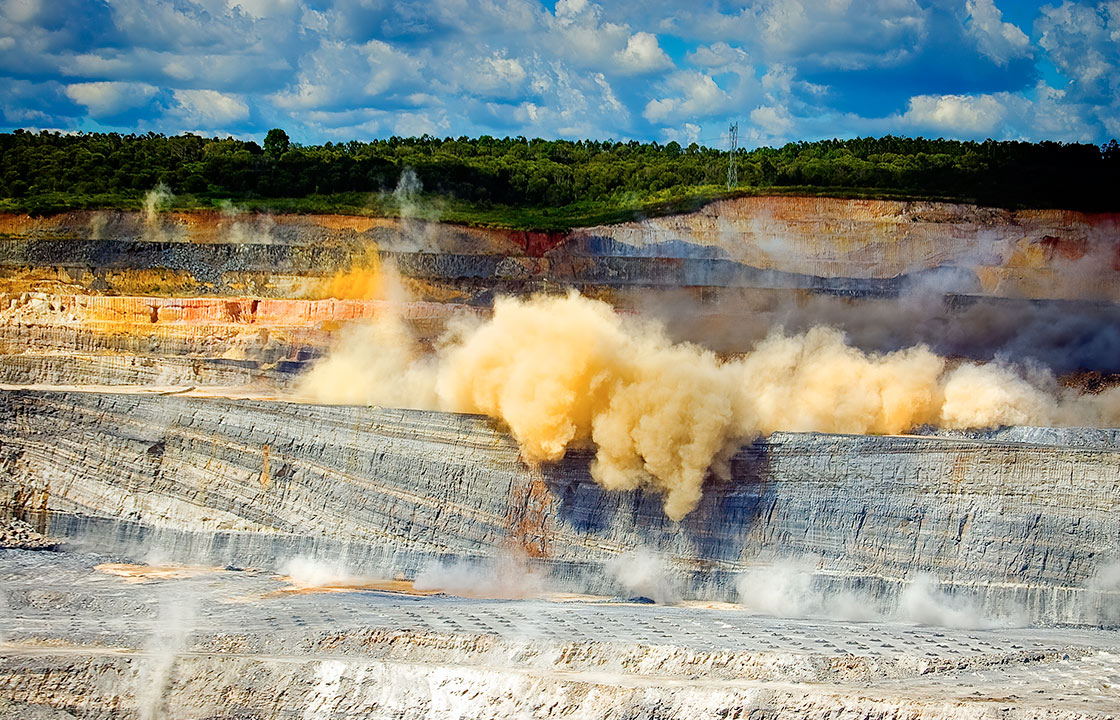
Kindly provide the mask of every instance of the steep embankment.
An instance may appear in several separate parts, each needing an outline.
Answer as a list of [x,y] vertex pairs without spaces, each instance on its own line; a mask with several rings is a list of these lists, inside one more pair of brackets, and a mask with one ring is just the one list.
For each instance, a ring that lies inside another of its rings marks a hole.
[[[485,309],[497,293],[519,294],[573,287],[625,309],[651,312],[666,320],[675,338],[700,342],[721,351],[743,351],[776,324],[796,332],[818,323],[840,326],[863,348],[882,351],[926,341],[939,353],[986,359],[998,354],[1032,357],[1058,370],[1120,371],[1119,348],[1120,246],[1116,216],[1054,211],[1008,211],[949,204],[793,198],[745,198],[715,203],[698,212],[558,235],[467,228],[424,221],[327,216],[263,216],[250,214],[78,212],[47,218],[0,216],[1,377],[7,381],[240,383],[252,380],[281,386],[303,362],[322,353],[339,322],[382,312],[359,301],[371,298],[434,302],[410,319],[423,338],[438,335],[447,314],[463,305]],[[399,293],[374,280],[387,267],[399,278]],[[74,295],[119,295],[94,309]],[[344,307],[308,301],[333,298],[355,300]],[[265,299],[298,301],[270,310]]]
[[0,422],[4,502],[62,534],[89,533],[84,515],[102,519],[104,537],[145,543],[187,560],[275,567],[280,559],[304,553],[345,557],[352,568],[414,576],[434,557],[476,560],[512,550],[523,553],[566,589],[613,592],[603,565],[634,547],[664,553],[692,595],[735,600],[734,573],[785,558],[809,558],[819,591],[857,593],[891,608],[903,583],[918,573],[934,573],[956,592],[976,597],[991,616],[1026,613],[1033,622],[1097,622],[1101,605],[1116,602],[1116,593],[1085,588],[1117,548],[1120,440],[1118,431],[1016,431],[988,436],[879,437],[780,433],[744,449],[733,458],[731,482],[711,484],[699,507],[678,525],[665,517],[657,493],[605,491],[590,480],[587,455],[578,453],[535,469],[522,463],[516,444],[482,417],[416,411],[136,395],[6,391]]
[[1012,211],[939,203],[764,197],[717,201],[697,212],[556,234],[467,228],[424,221],[332,216],[266,216],[206,213],[174,213],[74,212],[51,218],[0,216],[0,267],[10,291],[55,283],[86,291],[131,294],[236,294],[302,297],[312,290],[306,281],[363,264],[372,246],[397,264],[403,278],[450,284],[472,280],[519,289],[517,281],[563,282],[577,284],[786,288],[874,295],[897,293],[907,280],[935,270],[944,271],[945,291],[980,296],[1049,299],[1120,299],[1112,280],[1120,269],[1117,215],[1056,211]]

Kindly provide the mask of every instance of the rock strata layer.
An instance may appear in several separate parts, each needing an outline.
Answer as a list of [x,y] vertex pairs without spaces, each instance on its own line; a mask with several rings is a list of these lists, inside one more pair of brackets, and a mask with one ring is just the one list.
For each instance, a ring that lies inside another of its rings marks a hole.
[[529,468],[511,439],[483,417],[406,410],[120,394],[8,391],[0,413],[0,487],[18,514],[50,518],[52,533],[68,535],[99,529],[118,542],[164,543],[176,555],[219,563],[271,565],[300,552],[345,554],[351,564],[414,577],[435,557],[485,563],[503,548],[514,551],[570,590],[614,592],[602,569],[611,559],[640,546],[666,556],[691,596],[734,600],[736,573],[812,557],[815,586],[830,593],[853,592],[891,608],[905,582],[919,573],[931,573],[948,591],[971,598],[990,616],[1024,615],[1035,623],[1095,623],[1116,599],[1116,589],[1094,587],[1091,580],[1114,556],[1120,531],[1120,437],[1107,430],[1073,443],[1077,430],[1006,434],[1001,437],[861,436],[779,433],[745,448],[733,458],[731,482],[709,484],[699,508],[678,524],[666,519],[656,493],[603,491],[589,478],[590,457],[574,452],[559,463]]

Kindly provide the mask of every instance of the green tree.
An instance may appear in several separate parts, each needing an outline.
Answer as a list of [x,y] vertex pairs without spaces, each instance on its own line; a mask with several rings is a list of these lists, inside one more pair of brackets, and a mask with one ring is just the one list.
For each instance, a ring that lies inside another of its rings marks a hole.
[[279,128],[273,128],[268,131],[263,142],[263,148],[265,153],[273,159],[278,159],[288,151],[290,147],[290,139],[286,132]]

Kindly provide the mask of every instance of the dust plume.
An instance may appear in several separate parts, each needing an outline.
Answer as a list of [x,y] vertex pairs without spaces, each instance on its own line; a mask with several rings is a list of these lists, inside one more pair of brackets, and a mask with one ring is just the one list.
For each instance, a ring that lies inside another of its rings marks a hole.
[[160,588],[158,614],[152,625],[152,634],[145,644],[143,660],[137,669],[135,678],[137,714],[143,720],[154,720],[168,716],[168,705],[167,692],[174,682],[174,669],[180,655],[189,650],[189,641],[197,623],[199,597],[197,591],[177,585],[173,588],[169,586]]
[[679,601],[682,596],[680,578],[674,574],[667,558],[647,548],[638,548],[606,562],[604,569],[608,576],[624,590],[627,598],[641,597],[650,599],[659,604],[669,604]]
[[953,596],[941,589],[936,578],[928,574],[920,573],[912,577],[900,596],[897,617],[919,624],[959,629],[990,629],[1002,627],[1019,627],[1027,625],[1025,615],[1021,610],[1007,617],[990,617],[976,604],[965,598]]
[[1087,616],[1098,624],[1105,626],[1115,626],[1120,625],[1120,561],[1112,561],[1102,565],[1092,577],[1084,584],[1088,592],[1086,596]]
[[861,622],[881,619],[886,615],[873,597],[850,592],[827,593],[814,586],[815,571],[820,561],[812,557],[780,559],[767,566],[756,567],[740,573],[735,583],[740,601],[744,608],[754,613],[774,617],[820,617],[838,620]]
[[386,277],[377,246],[370,244],[353,256],[349,269],[338,272],[322,281],[319,288],[311,293],[311,297],[316,298],[354,299],[363,300],[384,299],[386,294]]
[[647,314],[663,319],[673,340],[697,342],[721,352],[745,352],[779,325],[796,334],[821,325],[844,330],[850,344],[868,352],[888,352],[924,343],[939,355],[987,362],[1003,358],[1034,362],[1060,374],[1082,371],[1120,374],[1120,316],[1115,278],[1120,267],[1120,248],[1115,231],[1104,231],[1098,241],[1080,247],[1075,258],[1037,246],[1032,252],[1052,255],[1032,262],[1048,268],[1046,288],[1014,285],[1014,268],[999,270],[1008,277],[993,296],[987,296],[980,278],[995,271],[992,258],[978,251],[974,257],[958,257],[953,265],[934,268],[914,267],[881,289],[855,295],[814,292],[790,287],[766,291],[728,288],[710,289],[681,288],[655,293],[636,293],[625,301]]
[[160,182],[157,187],[145,194],[143,205],[144,236],[149,241],[163,241],[167,239],[161,222],[160,213],[169,206],[174,199],[174,195],[166,184]]
[[326,586],[351,585],[360,583],[369,579],[357,575],[352,572],[342,563],[336,559],[332,560],[309,556],[299,555],[286,560],[281,567],[281,572],[292,585],[299,589],[318,588]]
[[235,244],[273,244],[277,241],[273,234],[275,223],[271,215],[264,213],[249,213],[228,200],[222,200],[218,202],[221,217],[220,229],[224,235],[226,241]]
[[842,332],[818,326],[796,336],[773,331],[748,354],[725,359],[698,345],[670,341],[661,325],[617,314],[610,305],[571,293],[567,295],[496,299],[490,320],[453,323],[433,354],[424,353],[403,323],[391,318],[351,332],[337,351],[312,368],[299,388],[311,401],[409,406],[488,415],[501,421],[520,445],[523,458],[530,463],[555,462],[571,448],[593,449],[592,477],[607,490],[650,488],[663,494],[665,514],[677,521],[697,506],[707,477],[728,478],[730,457],[746,440],[777,431],[895,434],[926,424],[959,429],[1005,425],[1097,425],[1113,423],[1120,413],[1120,390],[1085,397],[1061,390],[1048,372],[1001,365],[952,364],[922,345],[884,354],[867,353],[848,345]]
[[981,607],[970,599],[945,592],[935,577],[927,573],[918,573],[907,579],[893,610],[868,592],[826,590],[826,576],[818,572],[822,561],[816,557],[781,558],[768,565],[748,569],[738,576],[736,586],[742,606],[751,612],[767,616],[791,618],[823,618],[846,621],[867,622],[891,619],[919,624],[957,629],[988,629],[1000,627],[1021,627],[1028,623],[1021,607],[1006,608],[1007,614],[997,617],[986,614]]
[[527,559],[515,552],[478,562],[462,560],[452,563],[433,562],[425,567],[414,580],[413,587],[419,591],[437,591],[464,597],[496,599],[524,599],[541,597],[545,591],[545,578],[531,568]]

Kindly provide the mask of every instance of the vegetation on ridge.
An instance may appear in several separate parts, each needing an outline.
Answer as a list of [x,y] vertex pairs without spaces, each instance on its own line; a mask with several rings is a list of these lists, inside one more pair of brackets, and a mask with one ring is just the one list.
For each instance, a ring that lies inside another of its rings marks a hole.
[[972,142],[894,137],[791,143],[779,148],[762,148],[736,153],[739,184],[729,192],[725,185],[730,153],[693,144],[550,140],[518,138],[403,138],[306,146],[293,144],[282,130],[273,129],[262,142],[183,136],[24,132],[0,133],[0,210],[46,214],[77,208],[140,208],[145,193],[162,183],[178,196],[174,206],[184,209],[214,207],[230,201],[250,210],[395,215],[401,206],[390,197],[405,169],[412,168],[424,189],[423,201],[445,220],[478,225],[555,230],[693,209],[715,198],[748,194],[783,194],[950,200],[1011,208],[1034,207],[1120,211],[1120,146],[1003,141]]

